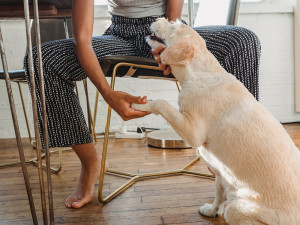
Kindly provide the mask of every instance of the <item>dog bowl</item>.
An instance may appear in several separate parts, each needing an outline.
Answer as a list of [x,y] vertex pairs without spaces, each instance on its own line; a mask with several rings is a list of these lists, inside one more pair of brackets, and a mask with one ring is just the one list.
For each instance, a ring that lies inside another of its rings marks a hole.
[[161,129],[163,130],[159,130],[153,131],[148,133],[147,136],[148,145],[154,147],[168,149],[180,149],[191,148],[191,146],[185,143],[179,135],[172,129]]

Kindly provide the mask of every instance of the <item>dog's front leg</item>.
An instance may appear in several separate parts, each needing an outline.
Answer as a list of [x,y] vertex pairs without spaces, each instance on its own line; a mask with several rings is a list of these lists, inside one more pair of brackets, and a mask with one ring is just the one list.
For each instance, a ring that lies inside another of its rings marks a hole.
[[154,100],[149,102],[145,104],[132,104],[132,108],[142,111],[146,111],[151,112],[155,114],[160,114],[173,128],[177,133],[179,135],[189,144],[194,147],[199,147],[204,143],[206,131],[204,126],[197,130],[202,124],[200,118],[196,122],[191,121],[185,116],[167,102],[163,100]]
[[210,217],[216,217],[217,215],[221,215],[224,213],[225,201],[226,200],[225,193],[223,188],[222,181],[220,176],[216,176],[215,181],[216,188],[215,193],[215,198],[213,204],[205,204],[199,208],[199,212],[203,215]]

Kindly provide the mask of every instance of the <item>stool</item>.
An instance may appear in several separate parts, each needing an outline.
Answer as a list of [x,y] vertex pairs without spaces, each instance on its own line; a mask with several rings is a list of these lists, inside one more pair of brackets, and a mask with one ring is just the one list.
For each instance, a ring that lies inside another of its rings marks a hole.
[[[159,68],[156,61],[154,59],[138,57],[134,56],[104,56],[101,61],[101,67],[103,71],[106,76],[111,77],[111,88],[114,89],[115,81],[116,76],[121,77],[127,76],[137,78],[144,78],[165,79],[175,81],[179,91],[180,87],[174,76],[170,73],[168,76],[164,76],[162,71]],[[199,176],[199,177],[206,178],[214,179],[214,176],[211,174],[202,173],[190,171],[187,169],[191,166],[196,162],[200,160],[200,156],[197,157],[180,169],[168,171],[162,171],[150,173],[140,174],[136,174],[128,173],[120,171],[112,170],[108,170],[107,173],[114,175],[128,178],[129,180],[117,189],[107,196],[103,197],[104,166],[101,166],[98,195],[98,200],[103,203],[109,202],[112,199],[121,193],[130,186],[137,181],[141,179],[150,178],[154,178],[169,175],[176,175],[183,174]],[[107,150],[108,143],[109,129],[111,117],[111,108],[112,107],[108,106],[106,125],[104,139],[102,157],[102,165],[105,165]],[[98,108],[95,106],[94,119]],[[95,118],[93,125],[95,131]],[[97,96],[100,94],[97,92]],[[97,97],[96,98],[98,103]]]

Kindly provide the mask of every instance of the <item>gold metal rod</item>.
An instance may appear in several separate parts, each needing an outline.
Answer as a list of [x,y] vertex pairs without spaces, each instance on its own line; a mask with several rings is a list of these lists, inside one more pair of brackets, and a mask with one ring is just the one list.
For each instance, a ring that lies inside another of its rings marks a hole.
[[99,182],[98,199],[101,202],[103,202],[102,192],[103,190],[103,183],[104,179],[105,167],[107,151],[108,138],[110,122],[111,114],[111,107],[109,106],[108,105],[107,120],[104,139],[103,145],[102,158],[100,174]]
[[114,70],[117,69],[121,66],[129,66],[133,67],[142,68],[154,70],[162,70],[159,67],[155,66],[145,65],[141,65],[133,63],[120,62],[120,64],[119,62],[116,66],[115,64]]
[[59,153],[59,166],[57,170],[57,174],[60,170],[61,172],[62,166],[62,152],[64,151],[60,150]]
[[197,156],[194,160],[185,165],[182,169],[183,170],[184,170],[189,167],[197,161],[200,160],[200,156]]
[[177,88],[180,93],[181,90],[180,84],[177,80],[176,82]]
[[209,178],[213,178],[214,180],[215,176],[211,174],[210,174],[195,172],[187,170],[182,170],[182,173],[194,175],[201,176]]
[[[54,150],[50,151],[50,154],[58,152],[59,154],[59,164],[57,168],[50,167],[51,171],[57,173],[61,171],[62,167],[62,152],[65,151],[69,151],[73,149],[71,148],[66,148],[68,149],[64,149]],[[22,163],[19,161],[17,162],[16,162],[0,164],[0,168],[8,167],[13,166],[19,165]],[[25,161],[25,163],[34,163],[32,164],[37,165],[37,157],[35,157],[29,160]],[[41,158],[43,158],[45,157],[45,153],[43,153],[42,155],[41,153]],[[46,167],[46,165],[42,164],[43,167]]]
[[[0,164],[0,168],[8,167],[13,166],[19,165],[23,162],[20,161],[16,162],[8,163]],[[30,163],[30,160],[26,161],[24,162],[26,163]]]
[[106,173],[115,174],[115,175],[126,176],[131,177],[138,176],[138,174],[133,174],[125,172],[113,170],[107,170]]
[[1,26],[0,27],[0,47],[2,63],[4,72],[7,90],[10,106],[13,122],[16,137],[18,148],[20,160],[22,167],[23,175],[25,183],[28,198],[31,212],[32,218],[34,224],[38,224],[38,222],[36,212],[32,195],[27,168],[25,164],[25,159],[23,146],[22,142],[18,123],[15,106],[13,96],[10,79],[9,77],[8,68],[5,52],[4,48],[2,35]]
[[[109,134],[110,121],[111,117],[111,107],[109,106],[108,105],[107,116],[104,140],[103,145],[102,158],[100,174],[99,182],[98,199],[100,202],[104,202],[103,195],[102,197],[103,185],[104,178],[106,158],[107,154],[107,150]],[[116,73],[117,70],[115,66],[111,80],[111,88],[114,90],[115,81]]]
[[108,169],[107,173],[115,175],[125,176],[130,177],[136,177],[139,179],[149,178],[161,176],[176,175],[184,174],[188,174],[200,176],[212,178],[214,178],[214,176],[210,174],[208,174],[197,172],[185,170],[179,169],[178,170],[166,171],[161,171],[149,173],[139,174],[132,174],[119,171],[109,170]]
[[24,4],[25,23],[26,29],[27,46],[28,50],[29,69],[31,90],[33,113],[34,121],[34,125],[36,144],[36,152],[38,160],[38,166],[37,164],[38,169],[39,179],[40,188],[41,200],[42,207],[43,219],[44,224],[48,225],[48,220],[46,203],[45,194],[44,181],[42,167],[42,161],[40,156],[41,154],[41,146],[39,134],[38,121],[37,109],[36,100],[36,93],[35,84],[34,71],[33,62],[32,45],[31,41],[30,24],[29,5],[28,0],[23,0]]
[[[61,169],[59,165],[57,168],[51,167],[50,166],[50,171],[57,174],[59,172],[60,172]],[[37,165],[37,161],[35,160],[31,160],[30,163],[33,163],[31,164]],[[45,169],[47,169],[48,168],[46,164],[42,163],[42,167]]]
[[86,96],[87,111],[88,117],[88,125],[90,133],[92,133],[92,125],[91,127],[92,122],[91,113],[89,99],[88,90],[87,79],[85,79],[83,80],[84,88]]
[[200,177],[214,179],[214,176],[207,174],[189,171],[181,170],[175,170],[171,171],[167,171],[150,173],[148,173],[134,176],[132,178],[117,189],[100,201],[103,203],[107,203],[108,202],[119,194],[137,181],[137,180],[142,179],[148,179],[166,176],[179,175],[188,174],[200,176]]
[[101,202],[104,203],[108,202],[115,197],[120,193],[126,189],[133,184],[134,184],[134,183],[138,178],[138,176],[132,178],[121,186],[106,197],[104,199],[103,198]]
[[150,173],[141,174],[140,173],[139,178],[147,178],[160,176],[171,175],[180,174],[182,172],[179,168],[178,170],[166,171],[162,171]]
[[97,110],[98,106],[99,96],[99,92],[97,89],[96,94],[94,107],[94,111],[93,124],[93,132],[95,145],[97,143],[96,130],[95,132],[96,122]]
[[[59,164],[57,168],[50,167],[51,171],[55,173],[57,173],[61,171],[62,167],[62,152],[65,151],[69,151],[73,149],[71,148],[65,148],[67,149],[62,149],[54,150],[50,151],[50,154],[59,152]],[[28,161],[28,162],[32,163],[37,164],[37,159],[36,157],[32,159]],[[43,153],[42,155],[41,153],[41,158],[44,158],[45,157],[45,153]],[[47,166],[43,164],[42,164],[45,168]]]
[[[19,165],[21,164],[20,160],[19,162],[8,163],[2,164],[1,163],[0,168],[8,167],[13,166]],[[57,168],[50,167],[50,169],[52,172],[57,173],[61,170],[61,166],[59,164]],[[37,158],[35,158],[25,161],[25,163],[31,163],[35,165],[39,164],[38,163],[36,159]],[[42,164],[43,168],[46,168],[46,164]]]
[[53,201],[52,182],[50,169],[51,165],[50,166],[49,142],[48,138],[47,117],[46,104],[45,93],[44,80],[43,67],[42,56],[41,43],[40,30],[39,17],[38,4],[38,0],[34,0],[33,3],[34,7],[35,27],[36,32],[37,52],[38,59],[39,79],[39,84],[41,101],[42,105],[43,123],[44,144],[45,152],[46,168],[47,182],[49,211],[50,217],[50,225],[54,225],[54,214]]
[[25,105],[23,96],[22,89],[20,83],[21,82],[17,82],[20,95],[22,106],[23,111],[25,119],[27,129],[29,137],[30,142],[31,144],[32,138],[30,129],[29,122],[27,114]]

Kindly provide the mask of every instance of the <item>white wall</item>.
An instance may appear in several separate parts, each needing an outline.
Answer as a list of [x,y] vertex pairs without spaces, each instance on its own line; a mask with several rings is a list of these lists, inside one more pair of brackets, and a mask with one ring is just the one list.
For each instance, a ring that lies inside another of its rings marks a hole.
[[296,92],[295,90],[296,98],[296,111],[299,112],[300,112],[300,63],[299,65],[300,57],[300,0],[296,0],[295,8],[294,21],[294,33],[295,55],[295,86]]
[[[240,13],[238,25],[248,28],[255,32],[261,41],[262,47],[262,52],[260,72],[260,89],[261,103],[267,107],[275,116],[280,122],[287,122],[300,121],[300,113],[296,114],[294,110],[294,72],[293,43],[293,0],[264,0],[263,3],[242,3],[240,9]],[[121,78],[117,80],[116,89],[125,91],[135,95],[147,95],[149,99],[153,99],[162,98],[168,101],[173,105],[177,107],[177,91],[175,83],[167,81],[143,80]],[[22,68],[22,61],[25,50],[25,34],[23,21],[0,22],[3,33],[8,60],[9,70]],[[0,138],[5,138],[14,137],[14,133],[13,128],[5,85],[4,81],[0,81]],[[169,125],[159,116],[150,115],[144,118],[125,122],[130,129],[134,130],[137,125],[155,128],[158,127],[166,127]],[[107,15],[103,10],[103,5],[96,8],[95,14],[100,16],[95,18],[94,35],[101,35],[105,29],[109,24],[109,19]],[[22,136],[26,137],[27,133],[22,113],[17,87],[13,83],[14,93],[20,127]],[[97,132],[104,131],[105,119],[106,105],[101,98],[101,104],[97,116]],[[122,121],[119,116],[114,113],[111,128],[118,128]],[[31,116],[30,98],[26,87],[24,84],[24,94],[27,104],[27,108]],[[90,82],[89,85],[90,101],[93,110],[95,90]],[[85,113],[85,98],[81,83],[79,83],[81,99]]]
[[[1,21],[0,23],[2,31],[7,58],[8,66],[10,70],[13,70],[22,68],[22,59],[25,53],[25,36],[24,22],[20,21],[7,21],[3,22]],[[15,137],[8,99],[7,95],[5,82],[2,80],[0,80],[0,138]],[[22,115],[21,102],[18,93],[17,84],[12,84],[15,103],[22,136],[27,136],[24,116]],[[24,92],[24,98],[29,99],[27,95],[28,92]],[[2,70],[2,63],[0,67]],[[27,87],[23,89],[27,89]],[[31,113],[31,111],[28,112]]]
[[295,111],[294,58],[294,25],[293,21],[294,17],[293,8],[294,0],[267,0],[256,4],[242,4],[240,8],[240,13],[238,25],[248,28],[255,32],[258,36],[261,42],[262,50],[260,70],[260,101],[266,108],[270,110],[277,119],[282,122],[291,122],[300,121],[300,113],[296,113]]

